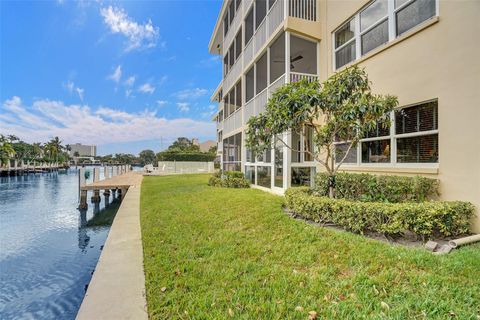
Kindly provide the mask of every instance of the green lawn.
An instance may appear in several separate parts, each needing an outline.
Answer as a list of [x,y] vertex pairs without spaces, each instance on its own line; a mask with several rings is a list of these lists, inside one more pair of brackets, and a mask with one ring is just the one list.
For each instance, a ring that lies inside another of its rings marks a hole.
[[142,187],[141,214],[148,307],[151,319],[224,319],[230,317],[237,319],[307,319],[309,311],[317,311],[319,319],[450,319],[480,319],[480,245],[465,247],[445,256],[435,256],[422,250],[393,246],[353,234],[320,228],[289,217],[280,209],[284,198],[253,189],[221,189],[207,186],[208,175],[191,176],[145,177]]

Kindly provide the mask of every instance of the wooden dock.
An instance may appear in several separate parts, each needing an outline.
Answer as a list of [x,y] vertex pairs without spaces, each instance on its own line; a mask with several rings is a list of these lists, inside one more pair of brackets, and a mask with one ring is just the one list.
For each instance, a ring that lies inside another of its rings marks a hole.
[[110,178],[104,180],[96,181],[90,184],[85,185],[80,187],[80,190],[101,190],[122,189],[127,189],[131,186],[140,186],[144,175],[140,172],[134,172],[130,171],[121,175]]
[[93,183],[86,184],[85,171],[83,168],[79,170],[79,199],[80,201],[78,209],[83,210],[87,209],[88,207],[87,199],[88,191],[93,191],[93,195],[91,198],[92,203],[96,203],[101,202],[100,191],[103,190],[103,194],[107,199],[112,193],[115,197],[115,192],[123,199],[126,193],[131,186],[140,186],[144,175],[140,172],[132,172],[130,166],[124,165],[122,166],[104,167],[104,173],[105,179],[100,180],[100,168],[93,168]]

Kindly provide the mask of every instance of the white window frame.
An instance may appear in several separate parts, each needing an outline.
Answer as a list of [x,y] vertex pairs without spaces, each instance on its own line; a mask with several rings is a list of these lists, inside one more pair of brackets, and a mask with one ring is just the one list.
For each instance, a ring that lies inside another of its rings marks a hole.
[[[314,156],[312,161],[305,161],[305,133],[305,128],[302,129],[303,133],[299,135],[300,137],[300,161],[296,162],[291,161],[291,166],[294,167],[307,167],[316,165],[316,162]],[[294,152],[290,149],[287,150],[291,153]],[[313,143],[314,153],[315,151],[315,146]],[[293,136],[292,132],[289,134]],[[312,138],[313,140],[313,136],[312,134]],[[291,146],[292,148],[295,146]]]
[[[425,136],[439,134],[438,123],[437,124],[437,129],[433,130],[414,132],[410,133],[398,134],[396,133],[395,112],[396,111],[413,107],[431,102],[437,102],[437,122],[438,120],[438,99],[431,99],[403,106],[396,109],[390,113],[390,118],[391,122],[389,135],[362,139],[358,143],[356,148],[357,158],[357,163],[343,163],[341,167],[360,167],[389,168],[393,167],[408,168],[439,168],[440,161],[433,163],[411,163],[397,162],[397,139],[406,138]],[[384,163],[362,163],[362,143],[372,141],[380,141],[383,140],[390,140],[390,162]],[[349,141],[341,141],[333,143],[335,144],[333,145],[345,143]]]
[[[396,23],[396,13],[417,0],[408,0],[397,8],[395,8],[395,0],[387,0],[387,15],[378,20],[366,29],[362,31],[360,27],[360,14],[369,7],[376,1],[383,1],[381,0],[375,0],[370,2],[348,19],[332,32],[332,51],[333,70],[337,70],[358,60],[372,51],[389,43],[402,36],[403,34],[397,36]],[[366,53],[362,55],[361,41],[361,37],[366,33],[386,20],[388,21],[388,41],[384,44],[380,45]],[[353,41],[355,41],[355,59],[337,68],[336,65],[336,53],[351,43]],[[352,20],[354,21],[354,37],[337,48],[335,48],[336,38],[336,32],[338,31]],[[435,17],[439,17],[439,0],[435,0],[435,15],[417,25],[417,26],[422,24]]]

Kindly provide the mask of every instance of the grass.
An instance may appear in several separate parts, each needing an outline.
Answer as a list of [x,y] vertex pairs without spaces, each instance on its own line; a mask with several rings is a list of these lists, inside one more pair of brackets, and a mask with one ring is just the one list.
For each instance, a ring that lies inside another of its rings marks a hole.
[[208,176],[202,175],[189,176],[145,177],[142,187],[141,204],[141,216],[148,308],[150,319],[306,319],[310,311],[316,311],[319,319],[480,319],[480,245],[471,245],[444,256],[435,256],[421,249],[394,246],[345,232],[319,228],[289,217],[282,212],[283,198],[253,189],[228,189],[207,187]]

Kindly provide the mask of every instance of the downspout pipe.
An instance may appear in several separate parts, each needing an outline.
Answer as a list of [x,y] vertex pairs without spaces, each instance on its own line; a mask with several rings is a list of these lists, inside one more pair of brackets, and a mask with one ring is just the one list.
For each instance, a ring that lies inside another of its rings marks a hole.
[[463,245],[469,244],[480,241],[480,234],[476,234],[478,235],[474,235],[466,237],[453,240],[449,241],[449,245],[453,248],[456,248]]

